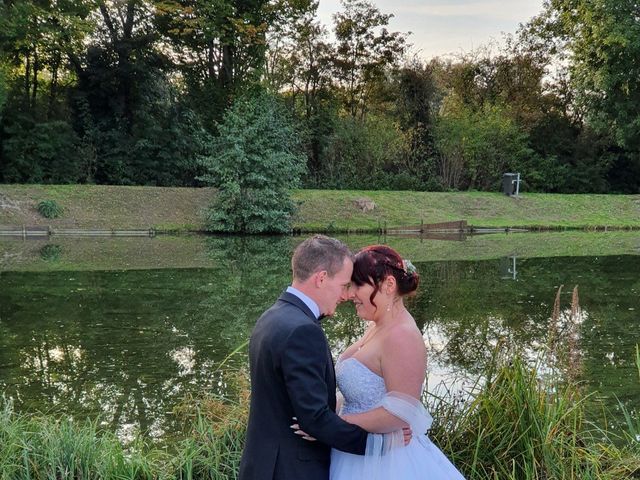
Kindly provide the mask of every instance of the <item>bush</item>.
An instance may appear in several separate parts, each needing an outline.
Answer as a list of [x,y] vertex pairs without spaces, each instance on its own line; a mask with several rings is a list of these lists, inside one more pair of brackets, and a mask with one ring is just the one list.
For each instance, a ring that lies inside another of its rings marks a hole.
[[3,118],[4,138],[1,144],[0,159],[0,181],[8,183],[34,183],[57,184],[77,183],[82,177],[82,166],[83,160],[78,149],[80,141],[69,122],[61,121],[37,122],[27,115],[13,115],[8,114]]
[[[336,129],[322,159],[322,168],[320,176],[322,183],[321,188],[349,189],[365,189],[370,190],[396,188],[394,175],[398,174],[402,175],[407,173],[397,161],[404,155],[404,143],[405,139],[392,120],[383,116],[376,117],[371,115],[363,121],[351,118],[339,119]],[[406,181],[401,177],[399,184],[406,186]]]
[[305,164],[305,159],[299,149],[296,133],[284,109],[275,98],[265,93],[260,93],[252,97],[238,99],[225,116],[219,128],[219,135],[211,144],[209,154],[200,159],[207,173],[198,179],[219,188],[218,195],[209,213],[209,227],[211,231],[258,233],[282,233],[290,231],[290,221],[294,206],[289,193],[290,189],[297,187]]
[[63,208],[57,204],[54,200],[45,200],[40,202],[37,206],[38,212],[44,217],[50,219],[61,217],[63,212]]
[[[497,107],[486,107],[482,110],[474,111],[465,107],[452,108],[440,117],[436,125],[436,136],[435,141],[439,154],[438,170],[444,189],[476,189],[486,191],[495,191],[500,184],[502,174],[525,165],[534,165],[538,162],[536,155],[527,145],[528,138],[518,125],[508,117],[503,110]],[[529,175],[529,170],[525,169],[521,172],[526,180]]]

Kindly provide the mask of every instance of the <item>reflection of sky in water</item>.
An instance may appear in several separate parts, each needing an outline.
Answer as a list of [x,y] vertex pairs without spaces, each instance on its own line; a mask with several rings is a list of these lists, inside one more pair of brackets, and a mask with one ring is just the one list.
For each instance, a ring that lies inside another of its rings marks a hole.
[[428,358],[426,380],[426,391],[429,396],[436,397],[465,396],[465,394],[478,380],[477,376],[469,375],[465,370],[452,368],[451,364],[441,360],[445,355],[449,340],[436,323],[425,328],[423,332]]
[[[207,393],[222,394],[230,388],[225,372],[218,368],[220,362],[247,339],[255,320],[289,282],[289,247],[280,250],[235,240],[241,251],[229,251],[227,243],[217,244],[210,254],[221,260],[216,268],[46,273],[0,272],[0,388],[24,411],[42,410],[67,414],[77,418],[100,415],[101,423],[129,440],[141,431],[154,437],[175,435],[178,430],[174,408],[186,399]],[[435,395],[463,392],[475,383],[498,345],[517,345],[532,361],[539,362],[551,327],[563,346],[574,344],[581,377],[610,407],[617,397],[636,410],[639,384],[633,361],[635,343],[640,339],[639,298],[640,256],[537,259],[518,259],[516,278],[504,275],[504,264],[513,270],[513,261],[445,262],[416,263],[422,277],[420,293],[407,304],[423,332],[429,355],[427,391]],[[334,354],[338,354],[362,334],[364,327],[349,304],[341,306],[335,317],[324,322]],[[557,324],[550,322],[557,285],[579,285],[581,313],[570,322],[571,289],[563,290]],[[244,350],[226,365],[233,368],[245,366]],[[545,363],[537,363],[544,376]]]
[[195,352],[193,348],[185,346],[181,348],[172,350],[168,355],[175,361],[179,368],[179,375],[182,376],[189,375],[194,373],[194,368],[196,364],[195,359]]

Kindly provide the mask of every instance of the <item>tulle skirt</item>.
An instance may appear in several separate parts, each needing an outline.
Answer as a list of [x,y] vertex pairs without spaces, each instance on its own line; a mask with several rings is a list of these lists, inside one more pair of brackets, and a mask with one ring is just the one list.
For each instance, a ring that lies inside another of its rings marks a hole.
[[381,457],[373,470],[365,464],[365,456],[351,454],[333,449],[331,454],[330,475],[330,480],[453,480],[464,480],[463,476],[447,458],[431,441],[426,435],[413,436],[408,446],[395,448]]

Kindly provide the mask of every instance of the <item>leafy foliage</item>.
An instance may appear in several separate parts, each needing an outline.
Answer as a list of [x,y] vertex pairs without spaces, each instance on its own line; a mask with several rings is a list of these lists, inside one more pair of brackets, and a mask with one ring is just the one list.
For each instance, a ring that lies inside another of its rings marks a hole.
[[531,152],[527,146],[526,137],[514,122],[505,115],[500,109],[488,107],[476,113],[467,108],[459,107],[441,117],[436,130],[438,148],[440,152],[439,172],[444,188],[455,189],[468,188],[484,190],[497,189],[503,172],[526,166],[530,161]]
[[63,121],[53,121],[38,123],[34,123],[31,117],[24,115],[16,117],[9,115],[5,119],[5,132],[10,136],[2,145],[2,157],[0,161],[2,168],[1,179],[6,182],[31,183],[76,183],[82,180],[80,160],[78,153],[78,138],[71,125]]
[[369,117],[365,123],[348,117],[339,121],[334,135],[328,148],[323,167],[324,186],[331,188],[350,188],[357,189],[364,185],[380,188],[380,183],[400,152],[402,139],[401,134],[388,119]]
[[388,29],[392,16],[367,0],[344,0],[330,27],[317,21],[317,0],[147,0],[48,2],[25,0],[0,3],[0,182],[51,183],[81,183],[198,186],[203,170],[197,159],[204,154],[222,118],[237,98],[250,98],[257,89],[266,88],[286,103],[306,157],[305,187],[436,190],[451,189],[496,190],[498,176],[507,168],[522,172],[525,192],[640,192],[640,77],[636,60],[640,54],[640,24],[635,2],[552,0],[496,53],[482,48],[451,59],[434,59],[427,63],[409,56],[408,34]]
[[383,13],[372,3],[366,0],[342,0],[343,11],[336,14],[334,31],[337,41],[333,60],[336,79],[341,88],[339,90],[344,96],[344,104],[348,114],[353,117],[364,116],[368,109],[372,82],[384,76],[387,67],[397,65],[405,49],[406,36],[398,32],[390,32],[385,28],[393,15]]
[[210,214],[210,227],[212,231],[257,233],[270,232],[286,232],[290,230],[290,218],[293,211],[293,204],[289,196],[289,190],[298,186],[300,177],[304,169],[304,158],[298,148],[295,131],[283,108],[275,98],[265,93],[258,93],[252,97],[240,98],[227,113],[219,127],[219,135],[211,144],[208,155],[202,157],[202,164],[207,173],[199,178],[203,181],[219,188],[219,192]]
[[51,219],[60,217],[63,213],[63,209],[58,203],[53,200],[45,200],[40,202],[37,206],[37,210],[43,217]]
[[7,98],[8,85],[7,82],[5,67],[1,62],[0,65],[0,122],[2,119],[2,111]]

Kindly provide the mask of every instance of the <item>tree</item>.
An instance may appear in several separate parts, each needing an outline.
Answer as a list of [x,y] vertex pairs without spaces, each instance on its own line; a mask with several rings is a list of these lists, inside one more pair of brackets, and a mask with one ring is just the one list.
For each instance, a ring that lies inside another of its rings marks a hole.
[[[499,108],[488,106],[478,112],[463,106],[456,106],[444,113],[437,123],[436,134],[436,142],[439,153],[439,162],[438,167],[443,186],[450,189],[469,189],[492,190],[498,187],[502,174],[507,171],[535,163],[532,152],[527,145],[527,137],[514,122]],[[528,172],[524,171],[525,179]]]
[[310,8],[311,0],[153,0],[156,7],[156,22],[158,29],[168,41],[175,64],[186,84],[190,106],[202,116],[206,125],[212,127],[221,117],[235,96],[242,95],[246,89],[259,82],[264,69],[268,33],[274,30],[282,33],[288,23],[293,23]]
[[344,96],[344,105],[347,113],[353,117],[364,118],[369,104],[370,89],[379,78],[383,77],[388,68],[399,64],[405,51],[406,35],[399,32],[389,32],[386,27],[393,15],[381,13],[375,5],[366,0],[341,0],[344,10],[334,15],[334,31],[337,42],[334,59],[334,76]]
[[101,0],[96,2],[94,14],[97,23],[96,30],[86,51],[71,62],[75,67],[78,80],[70,95],[75,129],[81,139],[80,147],[87,161],[83,170],[86,174],[85,181],[110,184],[193,185],[198,171],[196,160],[201,151],[202,124],[179,96],[179,85],[171,81],[172,60],[166,56],[160,43],[160,36],[153,21],[154,11],[149,1],[127,0],[120,2]]
[[2,119],[2,113],[4,105],[7,99],[8,93],[8,87],[7,76],[6,71],[8,70],[3,63],[0,57],[0,122]]
[[[8,64],[13,66],[13,95],[20,104],[21,112],[31,114],[37,121],[54,117],[56,104],[65,93],[60,87],[69,81],[69,70],[66,63],[70,56],[76,55],[92,24],[89,18],[90,9],[85,1],[71,2],[41,2],[27,0],[19,2],[15,1],[0,2],[0,52]],[[43,102],[45,96],[49,97]]]
[[76,80],[66,61],[78,49],[87,32],[91,22],[87,19],[89,11],[83,1],[69,2],[10,1],[0,2],[0,77],[0,92],[4,105],[0,118],[0,181],[23,182],[45,182],[66,183],[79,181],[80,163],[77,149],[78,139],[72,127],[67,102],[69,86]]
[[206,171],[201,180],[218,188],[217,197],[209,216],[211,230],[226,232],[244,232],[249,233],[286,232],[290,230],[290,221],[294,206],[290,198],[289,190],[298,186],[304,167],[304,158],[299,151],[294,130],[283,108],[275,98],[262,91],[253,96],[238,99],[227,113],[218,128],[219,136],[212,142],[208,155],[202,157],[202,164]]
[[545,44],[566,63],[568,90],[570,94],[572,115],[588,130],[587,137],[595,137],[601,153],[600,158],[590,163],[600,175],[600,185],[604,174],[612,190],[631,192],[640,192],[640,67],[637,60],[640,55],[640,10],[637,2],[629,0],[597,0],[593,1],[571,0],[552,0],[545,3],[545,10],[529,24],[530,34],[541,44]]
[[331,71],[331,60],[333,56],[333,46],[328,42],[326,29],[316,19],[317,3],[313,3],[307,12],[280,32],[275,32],[270,37],[266,76],[265,80],[273,92],[284,92],[283,96],[301,127],[300,131],[308,158],[308,174],[305,178],[305,185],[316,186],[322,183],[322,159],[334,129],[337,117],[337,103],[333,90]]
[[577,90],[578,100],[588,106],[589,118],[597,130],[611,130],[617,145],[635,150],[640,149],[640,67],[637,60],[640,56],[640,8],[637,2],[629,0],[599,0],[591,2],[572,0],[554,0],[547,5],[554,14],[557,31],[566,42],[564,46],[571,51],[571,71],[573,84]]
[[437,83],[435,72],[439,67],[436,61],[426,65],[415,59],[396,71],[393,80],[393,84],[395,88],[396,117],[406,137],[405,152],[400,157],[402,171],[407,175],[420,180],[421,187],[427,186],[431,189],[439,188],[436,176],[434,137],[434,123],[441,101],[442,94]]
[[[168,61],[161,53],[153,27],[150,2],[141,0],[86,0],[53,2],[27,0],[23,2],[9,2],[0,5],[0,48],[7,64],[13,67],[8,78],[9,96],[3,118],[0,157],[0,178],[18,182],[91,182],[121,184],[137,183],[159,185],[183,183],[185,175],[192,174],[185,184],[192,184],[196,168],[184,168],[196,154],[172,142],[168,144],[162,141],[172,138],[183,139],[196,147],[194,123],[179,105],[166,74]],[[36,138],[44,145],[33,145]]]

